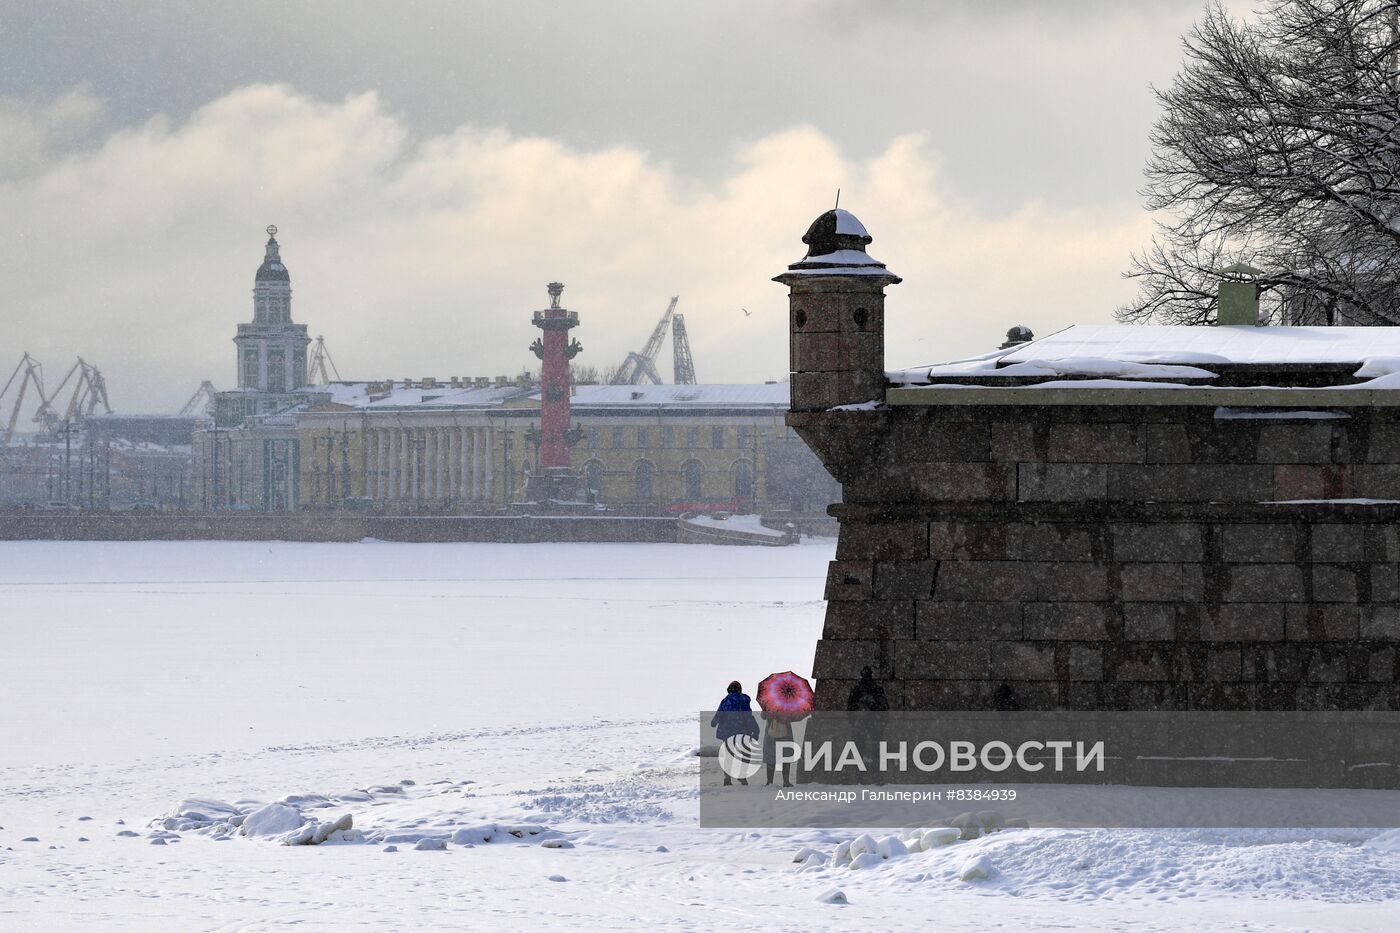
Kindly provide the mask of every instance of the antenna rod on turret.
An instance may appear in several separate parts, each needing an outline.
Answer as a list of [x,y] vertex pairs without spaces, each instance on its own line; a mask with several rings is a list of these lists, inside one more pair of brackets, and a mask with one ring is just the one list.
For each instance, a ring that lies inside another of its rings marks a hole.
[[838,187],[836,194],[836,198],[834,208],[839,210],[839,202],[841,189]]

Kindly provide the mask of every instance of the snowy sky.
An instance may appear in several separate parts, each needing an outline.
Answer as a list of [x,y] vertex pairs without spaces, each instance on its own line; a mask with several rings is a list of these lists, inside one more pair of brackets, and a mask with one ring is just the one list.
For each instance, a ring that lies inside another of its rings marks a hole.
[[0,2],[0,381],[26,348],[56,377],[78,353],[103,368],[117,409],[176,410],[202,378],[232,384],[234,325],[251,317],[251,287],[267,224],[276,222],[294,285],[294,317],[325,337],[345,377],[497,375],[531,364],[529,312],[546,304],[545,282],[565,281],[565,305],[581,313],[584,361],[607,367],[640,345],[671,294],[680,294],[701,382],[778,379],[786,372],[785,290],[767,280],[802,255],[801,235],[837,189],[876,239],[870,251],[906,280],[890,291],[888,361],[893,368],[987,350],[1016,322],[1042,333],[1076,321],[1103,322],[1132,289],[1118,275],[1150,229],[1136,192],[1155,108],[1148,84],[1168,82],[1180,63],[1179,35],[1199,13],[1199,0],[1029,2],[793,0],[694,3],[419,0],[415,2]]

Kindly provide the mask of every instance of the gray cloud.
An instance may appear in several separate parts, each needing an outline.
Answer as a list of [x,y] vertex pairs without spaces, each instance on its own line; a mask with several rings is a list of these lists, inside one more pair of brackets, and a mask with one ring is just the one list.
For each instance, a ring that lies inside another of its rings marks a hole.
[[1137,208],[1058,209],[1040,202],[996,214],[975,210],[952,194],[926,135],[895,136],[871,157],[852,156],[816,127],[781,129],[739,150],[716,181],[703,183],[634,146],[583,150],[550,138],[465,127],[438,135],[415,134],[372,93],[326,102],[283,86],[256,85],[220,97],[181,122],[158,118],[112,133],[95,146],[0,185],[0,281],[7,282],[2,327],[14,355],[25,348],[54,365],[78,352],[105,369],[115,402],[124,409],[172,409],[205,377],[225,387],[233,380],[233,327],[250,316],[250,290],[267,222],[277,222],[294,289],[294,316],[328,339],[343,374],[363,378],[501,374],[528,364],[529,312],[544,303],[544,282],[563,279],[569,306],[580,312],[588,362],[606,367],[639,345],[670,294],[681,294],[701,379],[719,382],[782,378],[786,368],[785,297],[768,279],[803,254],[799,238],[842,180],[845,198],[877,237],[872,251],[907,279],[890,297],[890,362],[896,366],[984,350],[1015,322],[1046,330],[1080,319],[1103,320],[1125,293],[1116,271],[1147,230]]
[[253,82],[283,82],[325,98],[374,90],[417,132],[439,133],[461,126],[508,127],[512,132],[550,136],[580,147],[636,145],[703,179],[717,179],[736,150],[779,127],[807,123],[821,128],[849,152],[871,156],[896,134],[928,132],[965,196],[1002,209],[1038,197],[1069,205],[1134,198],[1153,108],[1147,85],[1170,78],[1179,58],[1177,36],[1196,15],[1195,0],[1156,3],[1044,2],[829,3],[824,0],[659,4],[645,0],[471,2],[440,0],[387,4],[373,0],[246,0],[239,2],[16,3],[0,19],[0,95],[63,94],[76,85],[90,86],[108,104],[109,129],[163,113],[181,119],[208,101]]

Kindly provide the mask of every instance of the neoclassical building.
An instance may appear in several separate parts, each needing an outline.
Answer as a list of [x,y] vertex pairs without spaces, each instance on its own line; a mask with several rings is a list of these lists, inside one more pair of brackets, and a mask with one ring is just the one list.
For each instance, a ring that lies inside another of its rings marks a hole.
[[[329,398],[298,413],[302,503],[313,508],[361,507],[387,511],[448,513],[490,510],[528,502],[528,480],[537,467],[540,390],[534,384],[484,379],[423,380],[404,383],[343,383],[324,387]],[[788,404],[787,383],[752,385],[576,386],[571,403],[582,436],[572,454],[589,500],[604,507],[642,513],[712,509],[738,510],[795,509],[819,514],[840,490],[782,420]]]

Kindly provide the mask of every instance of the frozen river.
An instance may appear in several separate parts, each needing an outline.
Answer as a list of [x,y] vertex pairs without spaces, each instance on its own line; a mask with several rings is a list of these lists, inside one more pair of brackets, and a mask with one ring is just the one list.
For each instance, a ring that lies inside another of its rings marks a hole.
[[457,730],[484,725],[681,714],[710,707],[735,677],[751,684],[775,669],[808,672],[821,627],[823,583],[831,542],[778,548],[611,544],[538,545],[231,542],[0,542],[0,709],[0,764],[94,761],[157,753],[208,751],[356,737]]
[[[19,542],[0,545],[0,929],[248,930],[295,924],[302,929],[651,929],[950,930],[1092,928],[1142,930],[1391,929],[1400,893],[1400,840],[1357,831],[1020,830],[900,856],[864,869],[793,863],[794,852],[808,846],[827,859],[855,830],[733,832],[698,828],[694,712],[714,705],[734,677],[750,687],[771,670],[808,672],[823,613],[820,599],[831,542],[772,549],[669,545],[566,545]],[[238,832],[232,820],[254,812],[354,821],[338,845],[286,846]],[[958,880],[972,862],[986,865],[986,879]],[[850,904],[822,900],[838,889]]]

